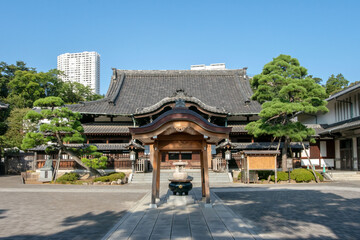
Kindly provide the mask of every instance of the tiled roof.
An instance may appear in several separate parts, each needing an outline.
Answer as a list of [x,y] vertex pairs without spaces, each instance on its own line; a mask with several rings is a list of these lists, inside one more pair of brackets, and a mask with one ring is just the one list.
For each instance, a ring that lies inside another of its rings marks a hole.
[[[259,150],[257,149],[270,150],[277,149],[278,145],[278,142],[263,142],[245,143],[239,143],[233,142],[232,144],[234,145],[234,149],[242,150],[243,149],[254,149]],[[301,143],[293,142],[289,144],[290,145],[292,149],[301,149],[303,148]],[[284,143],[280,143],[280,149],[282,148],[283,144]],[[305,147],[307,147],[306,144]]]
[[311,128],[315,130],[315,136],[318,136],[320,132],[324,131],[324,129],[326,126],[327,125],[319,124],[304,124],[306,127]]
[[245,69],[231,70],[165,70],[161,71],[119,70],[114,69],[111,83],[105,98],[100,100],[67,106],[72,110],[83,113],[98,114],[123,115],[129,116],[138,112],[140,113],[145,109],[158,104],[163,100],[173,97],[176,92],[180,90],[189,98],[188,101],[195,101],[195,104],[199,104],[215,111],[232,115],[253,114],[260,113],[261,107],[257,101],[248,101],[253,95]]
[[[112,144],[110,143],[108,144],[64,144],[68,147],[76,148],[85,147],[89,145],[93,145],[97,147],[99,151],[114,150],[128,150],[129,143]],[[45,151],[45,150],[47,146],[46,145],[42,145],[35,148],[30,149],[28,150],[35,151]]]
[[85,134],[125,134],[130,134],[129,131],[129,127],[133,127],[132,125],[126,124],[125,125],[120,123],[85,123],[87,124],[82,124],[84,131]]
[[360,83],[356,84],[350,87],[348,87],[345,89],[332,95],[328,98],[327,97],[326,101],[330,101],[331,100],[339,97],[347,93],[349,93],[360,88]]
[[232,127],[232,129],[231,133],[247,133],[247,131],[245,129],[246,124],[236,125],[230,124],[232,125],[228,125],[228,127]]
[[330,126],[322,131],[319,132],[320,136],[322,134],[328,134],[342,131],[343,130],[356,128],[360,128],[360,120],[354,120],[356,121],[346,122],[340,125]]
[[257,154],[264,155],[275,155],[280,154],[280,151],[276,150],[246,150],[245,149],[244,154],[249,155],[259,155]]
[[[233,124],[229,124],[228,127],[232,127],[232,129],[231,133],[247,133],[246,129],[245,131],[246,124],[238,124],[240,125]],[[324,126],[320,124],[304,124],[309,128],[311,128],[315,130],[316,134],[315,134],[316,136],[321,132],[324,130]]]

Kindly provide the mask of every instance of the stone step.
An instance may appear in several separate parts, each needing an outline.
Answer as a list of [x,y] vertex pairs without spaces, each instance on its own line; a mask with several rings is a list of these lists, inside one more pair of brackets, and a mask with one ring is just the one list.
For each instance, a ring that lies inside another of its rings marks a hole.
[[339,181],[347,181],[360,180],[360,172],[356,171],[329,171],[328,174],[334,179],[332,180]]
[[[151,183],[152,181],[152,174],[151,172],[149,173],[135,173],[133,178],[132,183]],[[230,181],[228,175],[228,173],[219,173],[210,171],[209,174],[209,178],[210,182],[228,182]],[[173,172],[173,170],[169,171],[169,170],[162,172],[164,170],[161,170],[160,175],[160,182],[168,182],[168,178],[172,178]],[[193,182],[200,182],[201,180],[201,175],[199,170],[189,170],[188,173],[189,176],[193,177]]]

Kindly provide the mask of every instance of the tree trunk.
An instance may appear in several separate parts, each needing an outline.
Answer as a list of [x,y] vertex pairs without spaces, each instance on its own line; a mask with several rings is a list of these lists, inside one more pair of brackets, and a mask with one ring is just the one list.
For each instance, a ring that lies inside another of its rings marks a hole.
[[81,166],[87,170],[90,171],[91,174],[95,176],[101,176],[100,172],[97,171],[97,170],[87,166],[82,162],[80,158],[75,155],[71,150],[67,149],[64,149],[62,150],[73,157],[71,158]]
[[305,146],[303,142],[301,142],[303,147],[304,151],[305,152],[309,162],[309,165],[311,165],[312,172],[315,178],[316,183],[319,183],[320,181],[315,171],[313,164],[311,162],[310,156],[309,156],[307,151],[306,150]]
[[52,179],[55,183],[58,176],[58,171],[60,163],[62,150],[60,149],[58,153],[58,158],[56,163],[55,166],[53,175],[53,179]]
[[282,171],[286,171],[288,170],[287,167],[287,153],[289,140],[288,137],[285,137],[284,143],[282,149]]

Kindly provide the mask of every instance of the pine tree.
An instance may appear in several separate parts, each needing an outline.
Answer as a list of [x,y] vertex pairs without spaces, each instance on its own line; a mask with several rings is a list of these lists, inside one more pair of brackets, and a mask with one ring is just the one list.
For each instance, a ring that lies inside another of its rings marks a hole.
[[90,166],[84,162],[79,158],[84,155],[91,155],[99,157],[100,153],[96,152],[97,148],[94,146],[84,146],[81,148],[72,148],[65,145],[64,143],[84,143],[85,139],[83,135],[83,128],[80,122],[81,116],[80,114],[72,111],[65,107],[61,107],[64,103],[61,98],[55,97],[48,97],[46,98],[40,99],[34,102],[34,106],[39,106],[45,108],[39,113],[32,110],[28,112],[24,118],[27,124],[28,131],[25,136],[22,143],[22,149],[29,149],[37,146],[46,145],[45,153],[56,153],[58,156],[58,160],[55,169],[56,171],[58,168],[61,154],[66,153],[70,155],[74,161],[76,161],[79,165],[88,170],[94,175],[101,175],[98,171],[91,166],[98,166],[93,164]]
[[250,123],[246,126],[246,130],[251,134],[257,137],[264,135],[272,136],[274,138],[280,139],[284,142],[282,150],[282,166],[283,170],[287,170],[286,164],[288,144],[292,141],[302,141],[309,138],[313,141],[310,137],[315,134],[313,129],[308,128],[300,122],[295,121],[294,117],[301,112],[310,114],[314,114],[320,111],[325,112],[329,111],[326,107],[327,102],[324,100],[327,96],[324,88],[315,82],[313,78],[307,75],[307,69],[301,66],[298,60],[287,55],[280,55],[265,65],[261,74],[255,75],[251,81],[251,85],[254,91],[252,99],[262,103],[262,109],[259,115],[261,119]]

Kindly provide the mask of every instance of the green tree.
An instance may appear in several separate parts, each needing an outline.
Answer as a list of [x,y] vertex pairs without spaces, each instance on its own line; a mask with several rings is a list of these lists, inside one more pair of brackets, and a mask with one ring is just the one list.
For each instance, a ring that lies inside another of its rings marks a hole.
[[317,77],[313,77],[313,75],[309,75],[309,77],[313,79],[315,82],[315,83],[320,84],[321,84],[322,80],[322,79]]
[[57,78],[59,71],[55,70],[51,70],[47,72],[41,72],[37,73],[35,70],[27,71],[21,71],[16,71],[13,79],[8,83],[9,93],[7,101],[11,106],[19,108],[29,107],[29,108],[33,107],[33,103],[38,99],[43,98],[49,96],[59,96],[59,89],[61,89],[62,81]]
[[8,65],[8,64],[4,62],[0,62],[0,98],[3,99],[7,97],[9,92],[7,84],[15,77],[15,72],[19,70],[22,71],[31,71],[29,70],[35,71],[35,69],[33,68],[28,68],[25,63],[21,61],[17,61],[15,66],[14,64]]
[[29,108],[19,109],[20,108],[16,108],[11,110],[10,115],[7,119],[6,122],[8,126],[8,128],[6,132],[3,136],[1,136],[2,140],[2,144],[4,148],[15,148],[13,147],[21,148],[22,140],[24,136],[24,128],[23,119],[28,111],[30,110]]
[[331,95],[336,93],[348,87],[349,82],[341,73],[335,76],[333,73],[329,78],[326,83],[326,90],[327,94]]
[[310,137],[315,134],[314,130],[308,128],[300,122],[294,121],[296,114],[300,112],[314,114],[320,111],[325,112],[329,111],[326,107],[327,102],[324,100],[327,96],[324,88],[315,82],[313,78],[307,76],[307,69],[301,66],[298,60],[287,55],[280,55],[264,66],[262,73],[257,75],[252,79],[251,84],[254,91],[252,98],[262,103],[262,109],[259,115],[261,119],[250,123],[246,126],[246,130],[251,134],[257,137],[264,135],[272,136],[274,138],[282,139],[284,142],[282,150],[282,169],[286,170],[287,149],[290,141],[302,141]]
[[[0,62],[0,101],[8,103],[7,98],[9,93],[8,84],[14,77],[15,76],[15,72],[19,70],[23,71],[27,71],[34,70],[33,68],[28,68],[25,63],[21,61],[17,61],[15,65],[13,64],[10,65],[4,62]],[[0,136],[2,136],[6,132],[8,127],[7,124],[6,120],[10,114],[11,106],[7,109],[2,109],[0,112]],[[20,103],[23,99],[19,99]]]
[[83,84],[76,82],[67,82],[63,83],[61,88],[59,91],[59,97],[61,97],[64,101],[64,102],[68,104],[72,104],[77,103],[81,101],[92,101],[97,100],[103,98],[101,95],[93,93],[91,88],[88,86],[84,86]]
[[[100,175],[100,173],[95,169],[86,165],[81,161],[80,156],[86,155],[96,154],[96,147],[92,146],[88,147],[84,145],[82,148],[70,148],[63,143],[84,143],[83,128],[80,123],[81,115],[72,111],[65,107],[61,107],[64,102],[59,98],[54,97],[50,98],[40,99],[33,104],[36,106],[48,107],[47,109],[43,109],[40,113],[32,110],[27,113],[24,119],[28,122],[29,127],[32,131],[27,132],[22,142],[22,149],[29,149],[42,145],[46,145],[46,153],[57,153],[58,157],[57,163],[55,169],[55,173],[59,167],[60,157],[62,153],[66,153],[72,156],[72,159],[78,163],[81,166],[88,170],[95,175]],[[39,126],[38,131],[33,130]],[[55,175],[55,181],[56,179],[56,173]]]

